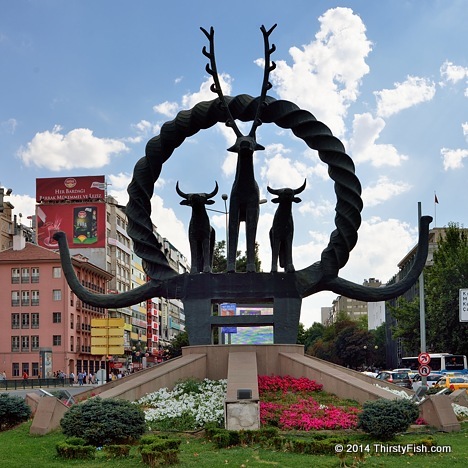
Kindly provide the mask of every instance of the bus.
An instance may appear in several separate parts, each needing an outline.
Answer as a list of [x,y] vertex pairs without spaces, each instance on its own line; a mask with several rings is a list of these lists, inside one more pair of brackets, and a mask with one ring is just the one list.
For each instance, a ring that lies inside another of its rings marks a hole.
[[[432,372],[455,372],[468,373],[467,359],[465,355],[458,355],[446,353],[429,353],[430,359],[429,365]],[[405,357],[401,358],[401,367],[407,368],[417,372],[419,367],[418,356],[414,357]]]

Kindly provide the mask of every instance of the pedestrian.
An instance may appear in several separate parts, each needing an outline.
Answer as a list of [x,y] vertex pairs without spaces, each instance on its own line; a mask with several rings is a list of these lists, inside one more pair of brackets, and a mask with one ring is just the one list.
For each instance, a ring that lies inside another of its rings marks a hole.
[[23,381],[26,382],[27,382],[27,381],[29,377],[27,372],[25,370],[23,373]]
[[73,385],[75,381],[75,375],[73,371],[69,374],[69,381],[70,385]]
[[78,374],[78,383],[81,387],[83,384],[83,374],[84,373],[80,372]]
[[0,380],[7,380],[6,373],[4,370],[0,375]]

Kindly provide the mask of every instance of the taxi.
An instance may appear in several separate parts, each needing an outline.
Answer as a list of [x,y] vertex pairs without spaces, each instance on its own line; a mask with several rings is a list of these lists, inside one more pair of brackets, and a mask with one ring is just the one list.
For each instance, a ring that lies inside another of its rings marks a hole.
[[445,375],[440,377],[433,387],[441,389],[444,388],[448,388],[453,391],[460,389],[464,389],[468,391],[468,377],[460,375],[451,376],[449,375]]

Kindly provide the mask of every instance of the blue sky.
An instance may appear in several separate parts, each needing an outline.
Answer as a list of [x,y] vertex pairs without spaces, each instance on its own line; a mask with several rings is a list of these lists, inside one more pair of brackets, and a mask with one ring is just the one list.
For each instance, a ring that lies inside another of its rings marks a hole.
[[[277,99],[286,99],[313,113],[341,140],[356,166],[356,173],[362,184],[364,206],[358,242],[340,276],[360,284],[370,276],[386,282],[398,271],[397,264],[416,242],[418,202],[422,202],[422,213],[434,216],[438,227],[453,221],[466,226],[468,140],[468,62],[466,53],[468,14],[467,1],[314,1],[308,0],[237,2],[82,0],[0,1],[0,128],[1,186],[14,189],[9,199],[23,218],[34,213],[35,178],[105,174],[109,183],[108,192],[124,205],[127,201],[126,189],[137,160],[144,155],[146,142],[158,133],[162,123],[173,119],[179,110],[190,109],[199,101],[214,99],[201,50],[208,43],[199,28],[214,26],[217,64],[226,95],[259,95],[262,81],[263,41],[259,26],[278,24],[270,39],[278,47],[272,58],[278,65],[270,77],[273,87],[269,94]],[[319,260],[334,227],[335,194],[324,163],[302,141],[272,125],[260,126],[256,137],[266,149],[256,154],[255,171],[261,194],[269,202],[261,206],[258,241],[264,271],[269,271],[271,259],[268,236],[275,207],[265,187],[299,187],[306,177],[307,186],[294,210],[295,229],[294,259],[297,270]],[[220,194],[230,192],[235,170],[235,156],[225,150],[234,143],[234,132],[220,125],[188,138],[166,163],[154,190],[152,217],[160,232],[189,258],[187,230],[190,213],[174,190],[178,179],[183,192],[211,192],[216,180],[221,187],[213,209],[225,210]],[[320,306],[329,306],[336,293],[320,293],[304,301],[301,321],[308,326],[320,319]],[[225,215],[211,213],[218,240],[225,239]],[[440,204],[433,204],[435,192]]]

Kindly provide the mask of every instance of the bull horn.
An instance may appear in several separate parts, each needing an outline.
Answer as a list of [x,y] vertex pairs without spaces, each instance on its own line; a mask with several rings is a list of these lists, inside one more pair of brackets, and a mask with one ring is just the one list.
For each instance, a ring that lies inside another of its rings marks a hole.
[[298,188],[293,191],[294,195],[300,194],[305,188],[306,186],[306,179],[305,179],[303,184],[302,186]]
[[188,199],[188,195],[183,192],[179,189],[179,185],[177,180],[176,186],[176,190],[177,192],[182,198],[187,199]]
[[281,189],[274,189],[268,186],[267,187],[268,192],[274,195],[279,196],[281,192]]
[[206,198],[209,199],[213,197],[218,193],[218,188],[219,190],[218,185],[216,180],[215,183],[215,188],[212,193],[206,194]]
[[418,279],[425,266],[428,252],[429,236],[429,225],[432,220],[431,216],[422,216],[420,219],[418,245],[417,253],[413,264],[410,270],[404,278],[400,281],[391,285],[378,288],[373,288],[360,285],[338,277],[333,278],[326,281],[325,288],[334,292],[353,299],[369,302],[385,301],[400,296],[410,288]]
[[153,280],[132,290],[119,294],[97,294],[90,291],[85,288],[78,279],[71,261],[66,236],[64,232],[58,232],[54,234],[54,239],[58,241],[62,267],[65,277],[70,288],[79,299],[88,304],[95,307],[108,308],[117,308],[130,306],[151,298],[160,296],[162,292],[162,282],[157,282]]

